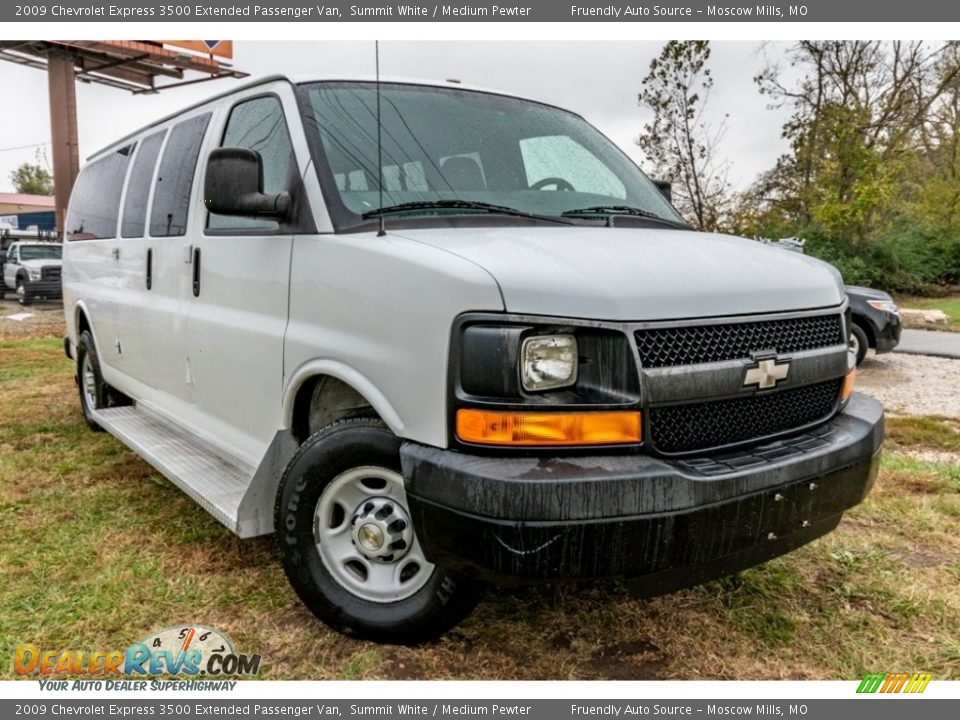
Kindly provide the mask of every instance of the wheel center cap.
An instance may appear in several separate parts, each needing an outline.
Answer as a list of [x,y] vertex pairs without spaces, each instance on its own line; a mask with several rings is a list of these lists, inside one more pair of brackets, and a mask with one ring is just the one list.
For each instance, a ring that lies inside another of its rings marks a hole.
[[357,535],[359,542],[364,549],[373,552],[380,550],[384,543],[384,534],[380,527],[373,523],[367,523],[359,528]]
[[370,561],[389,563],[396,562],[408,552],[414,541],[413,529],[406,511],[397,500],[389,497],[371,497],[364,501],[354,512],[351,523],[352,541],[356,549]]

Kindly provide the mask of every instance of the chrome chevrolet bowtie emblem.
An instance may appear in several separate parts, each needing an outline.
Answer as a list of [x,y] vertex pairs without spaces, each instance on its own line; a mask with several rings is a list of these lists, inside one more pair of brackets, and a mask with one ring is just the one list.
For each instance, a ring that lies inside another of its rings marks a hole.
[[745,374],[743,384],[745,386],[755,385],[760,389],[765,389],[774,388],[781,381],[786,379],[788,375],[790,366],[789,360],[778,364],[777,359],[771,358],[757,361],[756,366],[748,368]]

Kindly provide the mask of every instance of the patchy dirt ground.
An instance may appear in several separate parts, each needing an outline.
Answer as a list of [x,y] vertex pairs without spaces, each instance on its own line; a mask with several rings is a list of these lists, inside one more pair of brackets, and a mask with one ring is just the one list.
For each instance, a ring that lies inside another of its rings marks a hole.
[[63,305],[58,301],[37,301],[29,306],[20,306],[16,299],[8,294],[7,298],[0,301],[0,337],[8,336],[23,337],[49,337],[62,336],[64,332],[64,318]]
[[880,399],[887,412],[908,415],[933,415],[960,418],[960,360],[892,353],[879,355],[870,353],[860,367],[855,389]]

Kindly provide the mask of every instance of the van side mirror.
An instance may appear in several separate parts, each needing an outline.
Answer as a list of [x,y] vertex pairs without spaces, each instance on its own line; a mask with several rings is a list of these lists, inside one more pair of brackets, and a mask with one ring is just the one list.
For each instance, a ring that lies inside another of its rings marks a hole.
[[672,203],[672,183],[667,180],[662,180],[652,179],[653,183],[667,201]]
[[274,195],[263,194],[263,170],[261,157],[258,152],[250,149],[225,147],[213,150],[208,157],[204,191],[204,204],[211,213],[226,215],[256,217],[283,220],[287,215],[291,206],[290,194],[285,192]]

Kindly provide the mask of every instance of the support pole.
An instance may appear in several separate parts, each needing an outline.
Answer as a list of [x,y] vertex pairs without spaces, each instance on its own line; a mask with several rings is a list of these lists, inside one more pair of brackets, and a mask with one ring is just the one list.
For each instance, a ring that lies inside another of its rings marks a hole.
[[79,171],[79,153],[74,59],[70,54],[63,52],[51,52],[47,59],[53,166],[53,175],[55,190],[56,230],[61,240],[64,236],[67,206],[72,188]]

